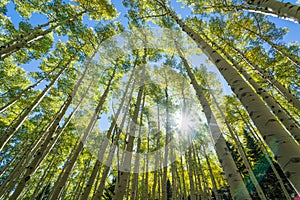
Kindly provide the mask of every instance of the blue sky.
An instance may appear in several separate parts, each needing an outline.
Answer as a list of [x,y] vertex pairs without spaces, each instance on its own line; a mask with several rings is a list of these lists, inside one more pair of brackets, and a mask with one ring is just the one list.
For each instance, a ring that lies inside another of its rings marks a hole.
[[[300,37],[300,25],[290,21],[281,19],[274,17],[270,16],[270,20],[275,23],[279,27],[287,27],[290,31],[284,36],[283,41],[287,43],[295,41],[299,43]],[[121,0],[111,0],[111,3],[115,6],[117,10],[120,14],[117,20],[121,20],[122,24],[127,24],[128,20],[125,17],[126,9],[123,5]],[[19,22],[23,20],[22,19],[19,14],[15,10],[15,6],[11,1],[8,5],[8,9],[7,16],[10,17],[15,26],[18,27]],[[188,8],[182,8],[181,3],[175,2],[177,1],[172,1],[171,5],[177,13],[181,13],[182,18],[191,14],[191,10]],[[38,24],[42,24],[47,22],[47,18],[43,15],[33,13],[29,20],[29,21],[33,26],[37,26]],[[39,65],[39,61],[34,60],[29,63],[25,64],[21,66],[28,72],[36,71],[38,70],[37,66]],[[198,57],[193,59],[195,64],[198,58],[199,59],[199,63],[203,63],[205,59],[204,57]],[[84,22],[90,25],[96,24],[88,20],[88,16],[84,16]],[[289,2],[296,4],[296,0],[289,0]],[[54,35],[56,41],[58,37]],[[59,37],[62,40],[67,39]],[[212,68],[211,70],[215,71],[217,70]],[[227,88],[225,93],[229,92]]]
[[[275,23],[278,27],[286,27],[290,30],[289,31],[285,37],[284,35],[284,41],[287,43],[294,41],[297,41],[299,44],[300,36],[300,25],[290,21],[281,19],[274,17],[270,16],[270,20]],[[124,24],[127,24],[128,20],[125,18],[126,10],[126,9],[121,2],[121,0],[111,0],[112,4],[116,7],[117,11],[121,13],[118,19],[119,20]],[[10,17],[15,26],[16,26],[17,28],[19,23],[22,19],[18,13],[14,10],[14,5],[11,1],[8,5],[8,9],[7,16]],[[34,13],[30,18],[29,22],[34,26],[47,22],[47,18],[43,15],[41,15]],[[171,6],[179,13],[183,16],[187,16],[191,13],[189,8],[183,8],[181,7],[181,3],[178,3],[174,1],[173,0]],[[93,23],[89,21],[88,22],[88,17],[86,16],[84,21],[87,23]],[[288,2],[290,2],[296,4],[296,0],[292,0]]]
[[[283,41],[286,43],[295,42],[299,43],[300,37],[300,25],[295,23],[291,21],[281,19],[271,16],[269,16],[270,21],[274,22],[279,29],[279,27],[281,28],[285,27],[289,29],[289,32],[284,36]],[[192,13],[190,9],[186,7],[182,7],[181,3],[175,1],[171,1],[171,5],[175,10],[178,13],[183,17],[188,16]],[[119,18],[121,22],[126,23],[129,21],[125,18],[126,10],[126,9],[123,5],[120,0],[111,0],[112,4],[114,4],[116,8],[120,14]],[[211,65],[208,65],[208,70],[217,73],[219,79],[223,86],[224,93],[227,94],[231,93],[231,91],[227,84],[218,71],[217,68]],[[195,56],[192,58],[193,62],[194,65],[198,65],[202,63],[205,63],[206,57],[206,56],[201,55],[203,56]],[[295,4],[296,4],[296,0],[292,0],[288,1],[284,0],[284,2],[289,2]]]
[[[300,25],[290,21],[285,20],[270,16],[270,20],[275,23],[279,27],[286,27],[290,30],[284,38],[284,42],[287,43],[294,41],[299,43],[300,37]],[[15,26],[18,27],[18,23],[23,19],[19,15],[15,10],[14,5],[11,1],[8,5],[8,9],[7,16],[10,17]],[[120,12],[119,20],[124,24],[127,24],[128,20],[125,17],[126,9],[123,5],[120,0],[111,0],[118,12]],[[177,13],[180,13],[182,17],[188,16],[191,12],[189,8],[182,8],[180,3],[177,3],[173,0],[171,5]],[[30,18],[29,22],[34,26],[47,22],[47,18],[45,16],[34,13]],[[39,65],[39,61],[32,61],[29,63],[21,66],[28,72],[36,71],[38,70],[37,66]],[[205,57],[203,56],[193,57],[193,64],[198,65],[205,62]],[[225,94],[229,94],[230,90],[223,78],[219,75],[221,83],[222,83]],[[84,22],[92,25],[96,22],[90,22],[87,16],[84,17]],[[209,66],[209,71],[213,71],[217,73],[217,69],[213,66]],[[296,1],[294,0],[289,2],[296,4]],[[42,87],[46,84],[42,84],[38,87]],[[57,41],[58,37],[54,36]]]
[[[299,43],[300,37],[300,25],[290,21],[281,19],[274,17],[270,16],[270,20],[275,23],[279,27],[286,27],[290,30],[283,38],[284,42],[287,43],[295,41]],[[128,21],[125,16],[126,14],[126,9],[123,5],[121,0],[111,0],[111,2],[116,8],[119,13],[120,13],[118,18],[122,23],[126,25]],[[7,16],[10,17],[15,26],[18,27],[19,22],[23,20],[15,10],[14,4],[11,1],[8,5],[8,9]],[[191,10],[187,7],[183,8],[180,3],[176,2],[177,1],[172,1],[171,5],[177,13],[181,13],[182,18],[191,14]],[[43,15],[33,13],[29,21],[33,26],[37,26],[38,24],[42,24],[47,22],[47,18]],[[34,60],[29,63],[25,64],[21,66],[28,72],[36,71],[38,70],[37,66],[39,65],[39,61]],[[192,63],[197,64],[205,62],[205,57],[195,57]],[[88,16],[84,16],[84,22],[91,25],[96,23],[88,20]],[[209,70],[217,72],[217,71],[214,67],[210,66]],[[230,92],[229,88],[224,88],[225,94]],[[289,2],[296,4],[296,0],[290,0]],[[54,35],[55,41],[59,38]],[[59,37],[62,40],[67,39]],[[224,81],[221,77],[222,83]],[[41,87],[45,84],[43,84],[39,87]]]
[[[282,19],[280,19],[276,17],[270,16],[270,21],[274,22],[277,26],[278,27],[287,27],[289,30],[288,34],[284,37],[284,41],[288,43],[293,41],[297,41],[299,44],[300,36],[300,25],[290,21]],[[123,5],[120,0],[111,0],[112,4],[114,4],[119,13],[120,11],[121,13],[119,18],[121,22],[123,22],[127,23],[127,19],[125,19],[126,9]],[[191,11],[189,8],[185,8],[181,7],[181,3],[180,3],[173,1],[172,2],[171,6],[179,13],[183,16],[190,15]],[[295,0],[291,0],[289,1],[285,0],[282,2],[289,2],[295,4],[296,4],[297,1]]]

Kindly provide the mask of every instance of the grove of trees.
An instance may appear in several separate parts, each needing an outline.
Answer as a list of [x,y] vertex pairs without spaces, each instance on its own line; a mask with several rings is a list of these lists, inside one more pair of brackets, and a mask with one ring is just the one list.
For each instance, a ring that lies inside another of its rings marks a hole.
[[271,19],[275,18],[299,26],[300,18],[300,6],[275,0],[243,0],[233,1],[211,0],[127,0],[111,2],[107,0],[1,0],[0,8],[0,199],[47,199],[52,200],[65,199],[162,200],[223,200],[278,199],[299,200],[300,195],[300,46],[296,37],[294,42],[287,43],[284,39],[289,29],[278,27]]

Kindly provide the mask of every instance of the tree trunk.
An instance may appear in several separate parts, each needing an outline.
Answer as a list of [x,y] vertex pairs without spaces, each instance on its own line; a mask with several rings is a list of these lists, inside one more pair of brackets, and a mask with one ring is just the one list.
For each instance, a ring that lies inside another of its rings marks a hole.
[[50,197],[50,200],[56,200],[58,199],[67,180],[77,160],[79,155],[82,151],[84,147],[84,143],[86,142],[87,138],[92,131],[93,128],[97,120],[97,118],[101,110],[108,94],[116,71],[116,66],[115,68],[108,83],[104,92],[101,97],[92,117],[86,130],[81,140],[76,149],[76,150],[67,166],[65,171],[64,171],[62,176],[56,181],[55,186]]
[[43,81],[51,75],[60,65],[62,61],[62,59],[57,66],[49,72],[43,77],[35,83],[31,85],[26,88],[18,95],[12,100],[7,103],[6,105],[0,108],[0,113],[1,113],[5,111],[10,107],[15,104],[18,100],[20,100],[23,95],[31,89],[32,89],[37,86]]
[[[30,198],[30,200],[35,200],[41,187],[44,185],[45,185],[45,178],[48,173],[50,173],[51,169],[53,169],[55,165],[55,157],[58,150],[58,147],[57,149],[56,147],[55,152],[53,152],[52,158],[49,163],[45,171],[44,171],[42,176],[41,177],[39,182],[35,188],[33,193]],[[46,184],[47,185],[50,183]]]
[[214,5],[205,7],[205,9],[212,9],[216,10],[217,9],[221,9],[227,12],[231,12],[242,11],[250,12],[262,14],[270,16],[274,16],[279,18],[288,20],[293,21],[297,23],[294,19],[288,17],[283,15],[283,14],[278,15],[278,14],[270,10],[264,9],[266,8],[254,7],[256,8],[250,6],[242,5],[234,5],[222,4],[220,5]]
[[169,148],[169,143],[171,139],[170,136],[170,125],[169,106],[169,102],[168,85],[168,81],[166,76],[165,78],[165,95],[166,101],[165,99],[166,115],[166,124],[165,133],[166,131],[165,147],[163,168],[162,187],[162,199],[167,199],[167,184],[168,170],[168,166]]
[[19,40],[9,43],[5,45],[0,48],[0,60],[1,60],[15,52],[25,47],[29,44],[37,40],[42,38],[46,35],[50,33],[57,28],[78,17],[85,13],[86,11],[84,10],[71,17],[66,18],[68,19],[63,20],[55,25],[45,30],[42,30],[41,27],[35,31],[32,32],[27,35],[27,37],[21,38]]
[[[78,184],[78,188],[76,192],[76,189],[74,193],[75,194],[73,199],[80,199],[81,194],[83,189],[85,188],[83,187],[87,176],[88,174],[91,163],[92,157],[90,157],[85,165],[83,171],[82,170],[82,175]],[[62,196],[63,198],[65,197],[63,196]]]
[[[128,109],[130,102],[129,100],[128,103],[126,107],[126,111],[123,117],[122,122],[119,128],[115,126],[115,130],[117,133],[115,137],[113,145],[111,145],[109,153],[106,164],[105,163],[101,178],[99,187],[97,188],[95,193],[92,198],[92,200],[101,200],[105,184],[106,179],[110,170],[110,167],[112,163],[115,150],[119,143],[119,137],[123,129],[125,121],[127,114]],[[133,88],[132,88],[130,97],[131,97],[133,92]]]
[[[259,197],[261,198],[259,199],[265,200],[267,199],[253,172],[252,168],[247,158],[247,155],[246,155],[241,143],[235,133],[233,129],[227,120],[223,112],[219,106],[215,97],[214,94],[210,92],[214,102],[221,116],[224,121],[232,139],[233,139],[237,147],[239,154],[242,158],[244,164],[249,174],[250,179],[255,187]],[[211,91],[211,88],[209,88],[208,84],[206,84],[208,87],[210,91]]]
[[204,156],[205,157],[209,172],[212,183],[213,188],[212,189],[215,195],[216,199],[216,200],[220,200],[219,194],[217,188],[216,180],[215,180],[213,172],[211,166],[209,159],[209,158],[204,147],[202,145]]
[[230,191],[233,198],[242,199],[251,199],[251,198],[248,192],[241,176],[229,151],[224,138],[217,124],[214,116],[211,110],[208,102],[203,93],[201,88],[197,82],[195,77],[191,70],[191,69],[187,61],[184,57],[179,48],[177,49],[182,60],[189,77],[194,88],[197,96],[203,108],[204,113],[206,117],[207,121],[209,127],[215,143],[215,148],[224,171],[230,186]]
[[189,146],[187,160],[187,164],[189,177],[190,193],[190,199],[192,200],[196,200],[195,189],[195,187],[193,177],[193,170],[192,157],[191,153],[192,155],[192,148],[193,147]]
[[228,43],[227,43],[245,62],[263,78],[264,78],[275,88],[276,88],[279,93],[291,104],[296,108],[299,110],[300,110],[300,102],[298,98],[293,94],[285,87],[279,82],[276,80],[274,76],[270,75],[267,73],[265,71],[255,64],[244,55],[241,50],[238,49],[232,45],[231,45]]
[[103,160],[104,154],[106,149],[113,130],[115,128],[117,120],[120,114],[124,104],[128,90],[134,74],[136,63],[135,61],[132,72],[129,79],[122,97],[121,100],[119,107],[115,115],[107,133],[103,143],[102,143],[98,153],[98,157],[90,177],[84,191],[82,194],[81,199],[84,200],[88,199],[88,197],[89,195],[95,180],[97,174],[101,165],[101,163]]
[[[125,107],[125,112],[119,128],[116,126],[115,128],[117,132],[116,138],[114,143],[115,144],[111,146],[110,149],[106,164],[103,171],[99,187],[97,188],[92,200],[96,200],[101,199],[103,192],[105,184],[106,179],[110,169],[111,164],[112,164],[114,153],[116,148],[119,147],[119,138],[122,131],[123,130],[126,119],[129,109],[130,104],[135,86],[136,81],[134,81],[132,86],[131,87],[130,96],[129,94],[129,99],[126,106]],[[119,156],[117,156],[118,162],[119,164]],[[118,168],[119,170],[119,166],[118,164]],[[128,119],[130,119],[129,116]],[[116,154],[119,155],[119,154],[120,153]]]
[[183,191],[183,199],[186,199],[187,197],[187,191],[185,177],[185,173],[183,172],[185,172],[183,164],[183,156],[181,156],[180,159],[180,164],[182,173],[182,177]]
[[0,194],[4,194],[4,191],[11,191],[14,187],[16,183],[22,175],[26,169],[27,168],[28,168],[27,164],[31,159],[30,155],[34,155],[36,152],[38,148],[43,142],[45,139],[46,135],[42,133],[49,131],[49,129],[54,123],[56,119],[59,115],[64,106],[65,105],[63,105],[50,122],[49,124],[42,128],[38,135],[33,141],[29,148],[27,149],[13,169],[5,180],[4,183],[1,184],[0,189]]
[[132,182],[132,186],[131,191],[130,200],[134,200],[138,199],[138,179],[139,174],[138,172],[140,167],[139,163],[140,159],[141,138],[142,126],[143,115],[145,102],[145,94],[144,92],[143,97],[141,110],[140,117],[140,124],[138,136],[137,140],[136,155],[135,159],[133,175]]
[[299,13],[300,8],[299,6],[288,3],[281,2],[274,0],[246,0],[247,3],[251,5],[254,5],[259,7],[263,7],[267,10],[270,10],[277,14],[279,16],[283,15],[284,16],[292,19],[300,23],[300,11]]
[[237,24],[246,30],[262,39],[263,40],[268,44],[276,51],[280,54],[287,58],[294,64],[299,67],[300,67],[300,63],[299,60],[294,57],[293,56],[293,55],[288,53],[283,49],[280,48],[280,46],[274,43],[268,38],[253,30],[248,27],[244,26],[244,25],[237,22],[236,22]]
[[[201,160],[199,155],[200,155],[196,148],[194,148],[194,151],[197,152],[197,157],[196,155],[199,164],[198,167],[199,165],[200,176],[201,174],[203,184],[204,198],[205,199],[209,199],[209,190],[205,175],[203,171]],[[198,151],[200,149],[199,147]]]
[[[144,92],[144,86],[143,81],[144,83],[145,66],[142,66],[142,73],[141,84],[139,87],[138,95],[134,110],[134,115],[133,113],[132,121],[130,125],[129,136],[125,153],[124,158],[124,162],[122,162],[120,176],[117,182],[115,189],[115,193],[112,200],[116,200],[123,199],[126,189],[127,183],[131,169],[130,171],[130,165],[132,158],[131,152],[132,152],[134,144],[134,136],[136,131],[136,127],[138,116],[143,94]],[[143,61],[143,65],[147,64],[146,63],[146,49],[144,49]]]
[[[63,131],[61,129],[59,133],[59,135],[58,133],[54,139],[53,135],[57,129],[61,120],[65,114],[68,109],[70,104],[71,104],[73,98],[71,94],[69,96],[62,108],[64,108],[62,110],[56,118],[53,124],[47,132],[47,136],[43,143],[40,145],[40,149],[34,154],[34,158],[29,165],[26,170],[26,172],[21,181],[18,185],[10,199],[17,199],[18,197],[21,193],[25,186],[27,182],[36,171],[40,164],[46,157],[50,152],[56,142]],[[87,68],[82,75],[78,82],[75,86],[72,92],[74,95],[76,94],[78,89],[81,84],[83,79],[86,76]],[[83,97],[77,106],[76,109],[73,110],[73,114],[69,116],[69,120],[66,120],[65,123],[64,128],[70,122],[71,118],[75,113],[81,104],[84,97]]]
[[177,192],[178,182],[177,177],[178,179],[176,172],[176,161],[173,154],[174,154],[173,148],[174,149],[172,146],[173,146],[171,143],[170,148],[171,146],[170,150],[171,150],[172,161],[174,161],[171,165],[172,181],[172,199],[178,199],[177,194],[178,196]]
[[[11,154],[11,158],[12,157],[10,161],[4,164],[6,165],[2,167],[0,171],[0,177],[3,177],[5,172],[10,168],[12,168],[14,163],[24,158],[23,157],[22,155],[19,155],[19,152],[29,151],[30,148],[27,146],[31,145],[29,143],[29,141],[27,141],[23,143],[21,148],[17,150],[19,151],[14,154],[16,155]],[[3,182],[1,185],[2,186]]]
[[286,198],[287,199],[289,200],[290,199],[290,195],[289,195],[288,191],[287,191],[282,179],[274,165],[272,160],[270,159],[268,150],[267,149],[267,148],[262,140],[257,134],[252,126],[249,121],[247,121],[237,107],[235,108],[237,109],[239,116],[240,114],[241,119],[245,122],[246,126],[250,132],[252,136],[258,140],[260,144],[260,146],[263,152],[264,156],[268,162],[271,167],[271,168],[275,175],[278,180],[282,190]]
[[[264,103],[252,89],[242,78],[234,68],[222,57],[214,50],[195,32],[174,14],[174,12],[165,7],[169,14],[179,25],[197,44],[203,51],[213,62],[217,67],[225,79],[247,110],[251,118],[257,127],[272,151],[276,156],[278,162],[294,187],[299,194],[300,190],[300,179],[296,178],[300,176],[300,149],[298,145],[295,141],[276,119],[265,105]],[[248,192],[243,194],[247,197]],[[273,130],[271,135],[269,130]]]
[[[192,145],[193,157],[194,161],[196,165],[194,169],[196,178],[197,178],[199,193],[200,191],[200,199],[205,199],[208,197],[205,194],[205,193],[202,188],[201,177],[200,179],[201,171],[199,168],[200,168],[202,164],[201,165],[200,161],[197,162],[196,152],[195,149],[195,145]],[[203,176],[202,179],[204,178]]]
[[260,95],[265,101],[268,105],[271,110],[272,110],[273,114],[277,116],[280,121],[284,124],[286,128],[293,136],[296,140],[296,141],[300,143],[300,129],[296,123],[292,120],[290,118],[287,114],[286,112],[282,111],[282,109],[277,103],[272,96],[269,95],[268,92],[258,85],[254,79],[241,67],[238,64],[234,59],[229,56],[227,52],[210,39],[203,33],[204,37],[211,42],[211,44],[221,51],[227,59],[231,61],[231,62],[236,68],[244,77],[253,87],[256,91],[256,93]]
[[[141,199],[149,199],[151,196],[151,194],[148,194],[148,192],[151,193],[151,188],[149,192],[149,171],[149,159],[148,154],[146,154],[145,159],[145,179],[143,183],[143,186]],[[147,116],[148,126],[147,143],[147,153],[151,152],[150,151],[150,133],[151,129],[149,116]]]
[[29,115],[31,111],[35,108],[36,108],[46,95],[47,93],[52,87],[59,78],[67,68],[71,62],[73,58],[73,56],[71,56],[71,57],[67,62],[65,65],[58,73],[55,77],[45,89],[41,92],[33,103],[28,107],[24,111],[16,122],[8,128],[8,130],[4,132],[5,133],[1,136],[0,145],[0,150],[1,152],[3,148],[14,134],[17,132],[24,122]]
[[[159,176],[158,172],[159,166],[158,168],[160,155],[158,150],[159,148],[159,139],[160,139],[157,135],[156,144],[156,150],[155,148],[156,152],[155,157],[156,157],[155,160],[155,169],[157,169],[153,172],[154,174],[154,178],[153,182],[151,199],[154,200],[155,200],[156,192],[156,185],[159,185],[159,177],[157,178],[158,174]],[[159,105],[157,102],[156,106],[157,108],[157,120],[158,132],[159,134],[161,130],[160,129],[160,112]],[[158,191],[158,195],[159,197],[159,193]]]

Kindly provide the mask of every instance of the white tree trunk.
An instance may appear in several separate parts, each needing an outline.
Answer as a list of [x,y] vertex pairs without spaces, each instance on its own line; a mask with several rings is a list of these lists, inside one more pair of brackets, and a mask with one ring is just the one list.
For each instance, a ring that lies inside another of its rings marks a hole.
[[69,21],[70,21],[80,16],[86,12],[86,10],[80,12],[73,16],[69,17],[66,19],[61,21],[56,24],[45,30],[40,29],[43,27],[51,23],[46,23],[45,25],[39,26],[39,28],[35,30],[34,30],[24,37],[9,43],[5,45],[0,48],[0,59],[3,59],[15,52],[25,47],[29,44],[44,37],[46,35],[50,33],[62,25],[63,25]]
[[71,159],[67,166],[65,171],[64,171],[62,176],[58,179],[51,194],[50,199],[51,200],[56,200],[58,199],[67,180],[77,160],[79,155],[82,151],[84,147],[84,143],[86,142],[87,138],[91,132],[97,120],[97,118],[102,108],[110,89],[111,84],[114,77],[116,68],[115,68],[113,73],[107,85],[105,90],[102,95],[95,110],[87,128],[81,140],[76,149],[74,154],[73,154]]
[[255,90],[257,94],[259,94],[268,105],[270,109],[271,109],[273,113],[283,124],[286,128],[293,136],[296,140],[296,141],[300,143],[300,129],[298,125],[291,119],[285,111],[283,111],[281,107],[269,93],[265,90],[247,73],[245,69],[244,69],[232,58],[229,55],[226,51],[211,40],[203,33],[203,36],[209,40],[214,47],[222,52],[224,55],[235,67],[244,77],[252,86]]
[[[136,126],[139,112],[144,91],[144,85],[143,83],[145,75],[145,67],[146,66],[142,66],[141,84],[139,88],[137,99],[134,110],[134,112],[131,123],[130,124],[130,128],[129,132],[130,134],[128,140],[124,157],[124,160],[121,165],[121,170],[119,178],[115,187],[115,193],[112,200],[116,200],[123,199],[126,189],[130,173],[130,166],[132,158],[132,154],[134,143],[134,137],[136,130]],[[146,59],[147,55],[146,50],[144,47],[143,64],[144,65],[146,64]]]
[[74,54],[67,62],[65,65],[58,73],[55,77],[38,96],[33,103],[30,104],[29,107],[25,108],[25,110],[21,115],[17,121],[12,125],[8,129],[1,137],[0,144],[0,150],[1,152],[3,148],[10,139],[19,129],[25,121],[29,115],[32,110],[34,110],[34,108],[36,108],[46,95],[47,93],[52,87],[59,78],[67,68],[71,62],[73,58]]
[[246,63],[262,77],[266,79],[286,100],[296,108],[299,110],[300,110],[300,100],[285,87],[279,82],[275,79],[275,77],[269,74],[262,69],[253,62],[246,57],[242,52],[242,51],[233,46],[228,43],[227,43]]
[[243,24],[237,23],[240,26],[253,34],[257,36],[263,40],[268,44],[276,51],[283,56],[284,56],[289,60],[295,65],[299,67],[298,68],[300,67],[300,62],[298,56],[296,59],[296,55],[294,55],[285,51],[280,45],[274,43],[268,38],[253,30],[248,27],[244,26]]
[[178,24],[196,43],[217,67],[233,91],[240,100],[248,112],[250,116],[268,145],[276,157],[283,170],[298,193],[300,192],[300,179],[298,178],[300,175],[300,149],[298,145],[295,141],[276,119],[260,98],[231,65],[210,46],[194,31],[175,15],[174,12],[165,7],[169,13],[169,14]]
[[187,162],[188,171],[190,186],[190,199],[192,200],[196,200],[195,191],[195,186],[193,176],[192,170],[193,172],[192,156],[191,157],[192,152],[190,151],[192,151],[192,147],[190,145],[187,153],[188,154],[187,159],[188,157]]
[[300,22],[300,7],[292,4],[290,3],[285,3],[274,0],[246,0],[247,3],[251,5],[255,5],[257,6],[267,8],[265,9],[270,10],[277,14],[279,16],[284,16],[292,19],[298,22]]
[[186,60],[180,50],[178,48],[178,52],[184,64],[186,70],[193,86],[196,92],[198,98],[203,108],[207,121],[211,133],[214,140],[215,146],[216,151],[221,164],[225,173],[226,178],[229,182],[231,194],[233,198],[242,199],[251,199],[251,198],[248,192],[241,176],[229,151],[224,138],[221,132],[213,114],[209,104],[203,93],[201,88],[197,82],[195,77],[190,68]]
[[[215,97],[213,93],[212,92],[210,92],[216,106],[220,114],[226,125],[231,137],[234,141],[237,147],[239,153],[242,158],[244,164],[249,174],[249,176],[252,182],[255,187],[259,197],[261,198],[259,199],[265,200],[267,199],[253,172],[253,171],[249,162],[246,155],[241,143],[235,133],[233,129],[227,120],[223,112],[219,106]],[[211,87],[210,89],[208,85],[209,90],[211,91]]]

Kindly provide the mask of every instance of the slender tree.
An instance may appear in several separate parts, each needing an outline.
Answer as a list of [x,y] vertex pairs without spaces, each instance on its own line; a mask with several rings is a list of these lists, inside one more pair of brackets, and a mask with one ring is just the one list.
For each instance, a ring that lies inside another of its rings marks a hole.
[[195,77],[191,70],[191,69],[187,61],[177,45],[177,50],[182,60],[189,77],[190,77],[193,86],[196,92],[198,98],[201,103],[209,125],[211,130],[212,135],[214,139],[216,150],[218,154],[225,173],[228,181],[231,188],[231,195],[234,197],[244,199],[251,199],[247,190],[238,171],[233,159],[230,154],[226,153],[228,150],[226,145],[225,140],[219,128],[216,123],[216,121],[209,106],[209,104],[204,95],[200,86],[197,82]]
[[248,0],[247,3],[251,5],[255,5],[259,7],[264,7],[266,10],[270,10],[274,12],[279,16],[282,15],[286,17],[288,17],[298,22],[299,23],[300,21],[299,6],[294,5],[290,3],[285,3],[274,0],[265,0],[261,1],[255,0]]
[[[288,174],[289,179],[296,189],[299,192],[300,182],[293,174],[297,174],[297,171],[299,163],[297,161],[300,156],[300,150],[296,142],[291,138],[287,132],[269,111],[262,101],[257,95],[247,84],[240,76],[237,71],[233,69],[231,65],[221,56],[214,50],[193,30],[189,27],[181,20],[175,15],[173,11],[169,9],[166,5],[162,3],[161,5],[178,24],[198,45],[207,55],[213,61],[228,83],[244,105],[250,114],[251,119],[252,119],[258,128],[273,152],[277,157],[279,163],[284,170],[286,174]],[[279,148],[273,144],[274,139],[276,141],[280,140],[281,142],[285,141],[286,142],[278,144]],[[269,135],[268,133],[270,129],[274,130],[273,134]],[[275,125],[277,127],[274,129]]]

